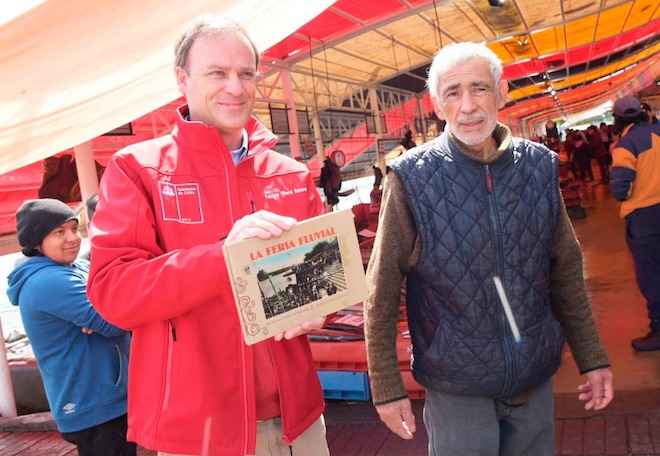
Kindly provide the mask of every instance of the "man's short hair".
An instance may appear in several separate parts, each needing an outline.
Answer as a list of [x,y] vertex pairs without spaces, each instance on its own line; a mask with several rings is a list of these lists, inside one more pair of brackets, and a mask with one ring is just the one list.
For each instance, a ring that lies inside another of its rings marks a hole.
[[233,33],[245,37],[253,49],[257,68],[259,64],[259,52],[256,46],[244,28],[237,23],[231,20],[221,16],[205,15],[196,19],[188,25],[177,41],[175,47],[175,67],[181,67],[188,71],[188,55],[195,41],[201,36],[206,36],[221,33]]
[[454,68],[458,65],[472,59],[479,58],[486,60],[489,64],[492,77],[496,85],[499,85],[503,70],[501,61],[494,52],[483,43],[463,42],[459,43],[453,43],[443,47],[438,51],[434,58],[428,74],[427,85],[432,98],[438,98],[438,88],[442,74]]

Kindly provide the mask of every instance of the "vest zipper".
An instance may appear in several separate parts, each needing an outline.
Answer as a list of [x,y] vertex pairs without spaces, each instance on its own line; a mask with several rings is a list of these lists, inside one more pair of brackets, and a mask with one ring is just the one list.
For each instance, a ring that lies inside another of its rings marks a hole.
[[[485,169],[485,181],[488,198],[489,206],[490,219],[493,230],[497,261],[497,275],[504,280],[504,259],[502,241],[502,235],[501,222],[496,207],[496,196],[494,192],[494,183],[492,174],[489,165],[484,165]],[[505,361],[505,380],[502,395],[506,397],[511,389],[512,379],[512,374],[514,371],[514,359],[512,345],[508,328],[508,322],[502,306],[498,306],[502,308],[501,317],[500,321],[503,338],[502,344]]]

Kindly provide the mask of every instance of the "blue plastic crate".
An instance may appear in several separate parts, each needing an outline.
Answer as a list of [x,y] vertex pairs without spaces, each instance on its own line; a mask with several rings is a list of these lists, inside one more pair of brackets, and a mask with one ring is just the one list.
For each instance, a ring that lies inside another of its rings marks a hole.
[[325,399],[360,401],[369,401],[371,397],[367,372],[326,371],[319,371],[318,374],[323,390]]

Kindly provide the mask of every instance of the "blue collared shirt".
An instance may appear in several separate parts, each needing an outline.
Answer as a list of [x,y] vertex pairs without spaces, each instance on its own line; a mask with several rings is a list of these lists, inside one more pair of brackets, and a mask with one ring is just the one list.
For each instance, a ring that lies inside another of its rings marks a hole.
[[231,151],[232,159],[235,165],[237,165],[247,156],[248,152],[248,141],[246,129],[242,129],[242,141],[241,145],[238,149]]

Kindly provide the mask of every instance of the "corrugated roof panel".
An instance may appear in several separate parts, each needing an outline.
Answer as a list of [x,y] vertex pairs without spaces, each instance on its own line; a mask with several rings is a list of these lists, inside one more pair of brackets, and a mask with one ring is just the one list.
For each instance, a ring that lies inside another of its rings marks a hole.
[[562,88],[569,87],[578,83],[595,79],[613,73],[649,56],[660,51],[660,43],[657,44],[637,53],[609,65],[573,76],[557,83],[553,84],[556,88]]
[[593,34],[596,23],[596,15],[592,15],[584,18],[569,22],[566,26],[567,39],[569,48],[576,47],[585,44],[591,43],[593,39]]
[[504,2],[498,7],[492,7],[489,0],[470,0],[470,3],[478,13],[488,24],[490,28],[496,32],[498,36],[501,36],[513,33],[523,33],[525,30],[520,16],[515,6],[511,1]]
[[557,26],[538,32],[533,33],[532,36],[540,55],[544,55],[564,50],[565,41],[564,40],[564,26]]
[[[374,71],[375,64],[352,56],[338,50],[344,49],[348,50],[349,46],[338,46],[335,48],[329,48],[315,55],[314,65],[316,73],[320,73],[324,74],[328,71],[332,74],[336,74],[336,72],[345,73],[347,70],[354,69],[356,74],[353,79],[364,79]],[[368,58],[368,56],[351,52],[351,54]],[[326,61],[329,67],[326,70]]]
[[[416,48],[420,48],[432,54],[439,46],[436,28],[431,25],[418,15],[413,15],[380,28],[380,30],[391,36],[395,37],[399,41],[410,45]],[[449,40],[443,36],[443,44]]]
[[[495,38],[495,31],[483,18],[472,5],[472,3],[465,0],[455,0],[452,2],[461,13],[465,15],[466,19],[477,27],[487,39],[491,39]],[[440,10],[441,6],[439,6],[438,11]]]
[[[441,28],[451,35],[458,41],[480,41],[489,39],[492,35],[485,31],[485,25],[480,20],[482,27],[480,28],[477,22],[472,22],[466,8],[460,8],[454,3],[445,3],[437,7],[437,17]],[[426,17],[435,22],[436,18],[435,10],[432,8],[425,13]]]
[[628,3],[606,10],[601,13],[596,34],[596,40],[604,39],[617,34],[621,32],[623,26],[623,22],[627,15],[632,3]]
[[509,93],[509,99],[514,100],[518,100],[518,99],[527,97],[535,94],[540,93],[546,90],[546,87],[542,85],[532,85],[523,88],[514,90]]
[[615,5],[626,3],[632,3],[631,0],[606,0],[605,7],[606,8],[608,8]]
[[349,30],[358,28],[359,25],[329,10],[325,10],[324,12],[299,29],[300,33],[307,35],[320,40],[326,40],[330,37],[337,34],[345,33]]
[[506,64],[514,61],[514,58],[512,56],[504,46],[498,42],[492,42],[488,43],[488,47],[499,57],[504,64]]
[[561,0],[548,0],[540,1],[518,0],[517,3],[523,15],[528,26],[532,29],[541,26],[554,24],[562,20],[561,11]]
[[597,12],[599,8],[600,4],[600,0],[563,0],[564,12],[564,16],[566,21],[568,21],[579,18],[588,14],[592,14]]
[[500,44],[504,46],[510,54],[514,56],[515,60],[530,59],[538,56],[533,42],[527,34],[522,34],[500,41]]
[[339,0],[333,6],[363,21],[370,21],[382,16],[388,16],[398,10],[405,10],[405,6],[398,0],[378,0],[377,2],[371,1]]
[[636,0],[633,5],[629,18],[625,25],[624,31],[626,31],[644,24],[650,20],[656,9],[658,9],[658,0]]

